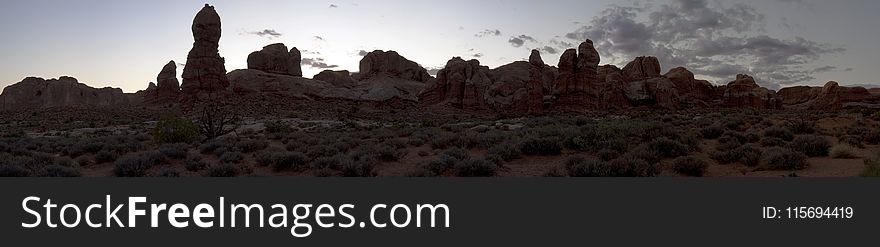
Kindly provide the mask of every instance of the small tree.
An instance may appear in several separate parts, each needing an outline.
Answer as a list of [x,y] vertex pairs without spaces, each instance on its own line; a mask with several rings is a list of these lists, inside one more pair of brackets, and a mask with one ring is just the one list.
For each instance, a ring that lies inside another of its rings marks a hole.
[[199,127],[190,120],[180,114],[176,111],[171,111],[173,112],[166,113],[161,116],[153,131],[154,140],[159,143],[188,143],[196,140],[199,136]]
[[233,105],[216,100],[209,100],[198,103],[195,109],[196,121],[202,134],[209,140],[234,132],[239,126],[239,119],[238,112],[234,109]]

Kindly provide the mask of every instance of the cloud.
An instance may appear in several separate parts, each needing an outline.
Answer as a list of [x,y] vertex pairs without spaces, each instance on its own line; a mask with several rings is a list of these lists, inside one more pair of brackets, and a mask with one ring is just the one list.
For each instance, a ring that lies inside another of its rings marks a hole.
[[359,50],[357,54],[359,55],[357,56],[365,56],[370,52],[368,52],[364,50]]
[[511,45],[515,47],[519,47],[523,46],[526,42],[536,42],[536,39],[530,36],[526,35],[520,35],[516,37],[511,37],[508,41]]
[[335,4],[331,4],[330,3],[329,8],[338,8],[339,6]]
[[247,34],[258,35],[256,36],[272,38],[277,38],[283,35],[284,34],[280,33],[273,29],[266,29],[259,31],[247,32]]
[[313,36],[315,40],[321,41],[325,41],[325,39],[323,37],[319,36]]
[[558,53],[557,49],[554,48],[549,46],[543,46],[545,47],[541,48],[542,51],[548,54],[556,54]]
[[324,69],[328,69],[337,68],[340,66],[336,65],[332,65],[325,63],[323,58],[303,58],[302,60],[302,64],[313,68]]
[[[502,32],[500,30],[496,29],[493,30],[487,29],[484,30],[476,34],[475,33],[475,37],[497,36],[501,36],[502,34]],[[460,27],[460,29],[463,29],[463,27]]]
[[476,53],[472,55],[474,58],[479,58],[484,56],[484,54],[482,53]]
[[723,82],[732,80],[738,72],[753,75],[762,85],[769,86],[776,84],[786,85],[814,80],[814,73],[827,72],[827,68],[810,69],[825,56],[846,51],[844,47],[812,41],[801,37],[781,38],[767,35],[765,16],[752,6],[744,4],[724,5],[720,2],[711,2],[707,0],[674,0],[670,3],[651,7],[637,6],[612,6],[604,10],[588,23],[566,34],[566,38],[576,43],[590,38],[602,56],[603,62],[622,65],[638,56],[649,55],[658,57],[664,68],[687,67],[698,75],[713,77]]

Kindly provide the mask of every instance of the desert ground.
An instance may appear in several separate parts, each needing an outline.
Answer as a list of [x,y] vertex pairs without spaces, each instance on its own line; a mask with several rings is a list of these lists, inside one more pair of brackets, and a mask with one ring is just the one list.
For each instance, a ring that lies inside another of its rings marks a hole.
[[211,139],[205,138],[193,117],[176,108],[90,109],[47,109],[3,113],[0,144],[0,176],[125,177],[155,176],[168,177],[213,176],[335,176],[358,177],[387,176],[410,177],[460,176],[541,177],[641,177],[674,176],[731,177],[841,177],[876,176],[880,151],[880,111],[864,109],[829,112],[808,111],[704,110],[685,112],[640,111],[548,114],[543,116],[513,116],[474,114],[465,112],[431,113],[419,107],[379,107],[371,103],[329,101],[318,104],[314,102],[291,102],[292,107],[261,106],[267,111],[249,110],[250,114],[237,117],[226,135]]

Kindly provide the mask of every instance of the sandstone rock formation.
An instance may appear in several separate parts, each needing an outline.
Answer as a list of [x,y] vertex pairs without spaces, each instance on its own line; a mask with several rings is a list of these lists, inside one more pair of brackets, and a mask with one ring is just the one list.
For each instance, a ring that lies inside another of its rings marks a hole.
[[187,57],[187,61],[182,75],[183,81],[182,88],[184,93],[190,95],[195,95],[206,92],[215,92],[225,90],[229,85],[229,81],[226,76],[225,60],[219,54],[219,41],[221,37],[221,19],[215,10],[214,7],[206,4],[193,20],[192,29],[194,40],[193,47]]
[[561,57],[558,64],[559,72],[554,88],[555,104],[562,108],[581,109],[598,109],[603,105],[602,98],[600,91],[601,87],[598,78],[598,67],[600,60],[598,52],[594,47],[592,40],[587,40],[581,43],[577,50],[571,49],[566,50]]
[[624,67],[622,71],[623,75],[627,80],[632,81],[648,79],[660,77],[661,69],[659,61],[656,57],[646,57],[638,57],[633,61],[629,63]]
[[722,107],[737,108],[772,109],[782,109],[782,99],[777,96],[776,92],[759,86],[751,76],[741,74],[736,76],[736,80],[721,88],[722,92]]
[[142,94],[142,101],[144,104],[151,105],[171,103],[175,103],[180,95],[180,88],[179,81],[177,78],[177,69],[176,62],[172,61],[165,65],[157,76],[157,83],[151,83],[148,88],[138,94]]
[[448,104],[455,108],[475,110],[486,109],[486,103],[484,99],[485,92],[492,83],[489,77],[489,68],[485,66],[481,66],[479,61],[474,59],[466,61],[459,57],[455,57],[448,61],[445,67],[438,72],[436,80],[428,86],[424,91],[419,94],[419,101],[423,104],[429,105],[440,104]]
[[358,81],[362,81],[377,77],[386,77],[421,82],[426,82],[431,78],[426,69],[414,62],[403,57],[394,51],[387,51],[376,50],[365,55],[360,62],[360,68]]
[[715,86],[711,83],[705,80],[699,80],[695,79],[694,74],[685,68],[681,67],[677,67],[672,69],[664,75],[667,78],[673,83],[678,95],[682,102],[681,103],[687,105],[684,107],[707,107],[714,104],[714,100],[719,97],[715,93]]
[[133,104],[120,88],[103,88],[97,89],[78,82],[76,78],[63,76],[57,79],[52,79],[46,80],[42,78],[29,77],[18,83],[6,87],[0,95],[0,109],[9,110],[36,108],[71,107],[123,106]]
[[237,94],[242,95],[275,95],[285,97],[289,97],[309,99],[322,98],[333,98],[359,100],[361,94],[350,89],[337,87],[325,82],[296,76],[284,75],[249,69],[232,71],[228,75],[231,85],[232,90]]
[[320,74],[315,75],[313,79],[323,81],[329,83],[334,86],[339,87],[350,88],[355,86],[356,84],[349,71],[345,70],[339,71],[325,70],[319,73]]
[[831,81],[821,87],[816,87],[800,86],[784,88],[779,91],[779,95],[783,98],[783,101],[786,107],[802,109],[821,110],[837,110],[842,109],[849,104],[859,104],[872,103],[879,98],[863,87],[842,87],[837,82]]
[[288,51],[287,47],[283,44],[279,43],[266,46],[260,51],[256,51],[250,54],[247,59],[247,65],[248,69],[254,69],[270,73],[295,76],[302,76],[301,61],[301,52],[295,47]]

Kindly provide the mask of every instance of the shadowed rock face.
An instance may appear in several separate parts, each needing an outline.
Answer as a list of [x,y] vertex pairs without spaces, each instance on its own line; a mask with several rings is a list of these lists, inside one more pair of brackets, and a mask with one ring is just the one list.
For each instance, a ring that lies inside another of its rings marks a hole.
[[842,109],[848,104],[855,104],[872,103],[878,99],[869,90],[862,87],[842,87],[837,82],[831,81],[820,87],[816,87],[800,86],[784,88],[779,91],[779,95],[783,100],[786,107],[802,109],[822,110],[833,109],[837,110]]
[[61,77],[57,79],[52,79],[46,80],[42,78],[29,77],[20,82],[6,87],[0,95],[1,109],[8,110],[13,110],[31,108],[67,107],[102,106],[122,106],[134,103],[118,88],[105,88],[97,89],[78,82],[74,77]]
[[439,104],[448,104],[455,108],[477,110],[486,109],[486,103],[484,99],[486,91],[492,82],[489,76],[489,68],[485,66],[481,66],[479,61],[474,59],[466,61],[459,57],[455,57],[448,61],[445,67],[438,72],[437,79],[419,94],[419,99],[422,104],[430,105]]
[[660,73],[661,69],[659,61],[656,57],[646,57],[638,57],[633,61],[629,63],[623,68],[622,73],[627,79],[631,81],[648,79],[660,77]]
[[557,107],[572,109],[599,109],[601,104],[602,96],[599,90],[602,88],[598,79],[598,70],[600,59],[598,52],[594,47],[592,40],[587,40],[581,43],[577,50],[571,49],[566,50],[561,57],[558,64],[559,70],[559,76],[556,80],[554,91]]
[[279,43],[266,46],[260,51],[257,51],[250,54],[247,59],[247,63],[248,69],[254,69],[270,73],[295,76],[302,76],[301,61],[301,52],[295,47],[288,51],[286,45]]
[[146,90],[138,93],[142,95],[142,103],[149,105],[174,103],[176,102],[180,94],[179,80],[177,78],[177,69],[176,62],[172,61],[165,65],[157,76],[157,83],[155,84],[151,83]]
[[352,87],[356,85],[356,83],[352,77],[350,72],[346,70],[339,71],[325,70],[314,76],[314,79],[326,82],[337,87],[341,87],[348,88]]
[[782,109],[782,99],[777,96],[776,92],[759,86],[751,76],[739,74],[735,81],[731,82],[726,86],[722,88],[723,92],[722,99],[722,106],[726,107],[735,108],[773,109]]
[[193,21],[192,28],[193,36],[195,41],[192,48],[187,57],[187,61],[182,75],[183,83],[181,86],[185,94],[194,95],[205,92],[213,92],[225,90],[229,86],[229,82],[226,76],[225,61],[219,54],[219,42],[221,35],[221,19],[214,7],[206,4],[202,10],[197,14]]
[[688,106],[706,107],[711,105],[713,100],[717,97],[715,87],[709,81],[695,79],[694,74],[685,68],[681,67],[677,67],[672,69],[664,75],[667,78],[673,83],[682,102]]
[[369,79],[382,76],[420,82],[427,82],[431,78],[426,69],[414,62],[403,57],[394,51],[382,51],[378,50],[366,54],[360,62],[360,69],[358,81],[368,80]]

